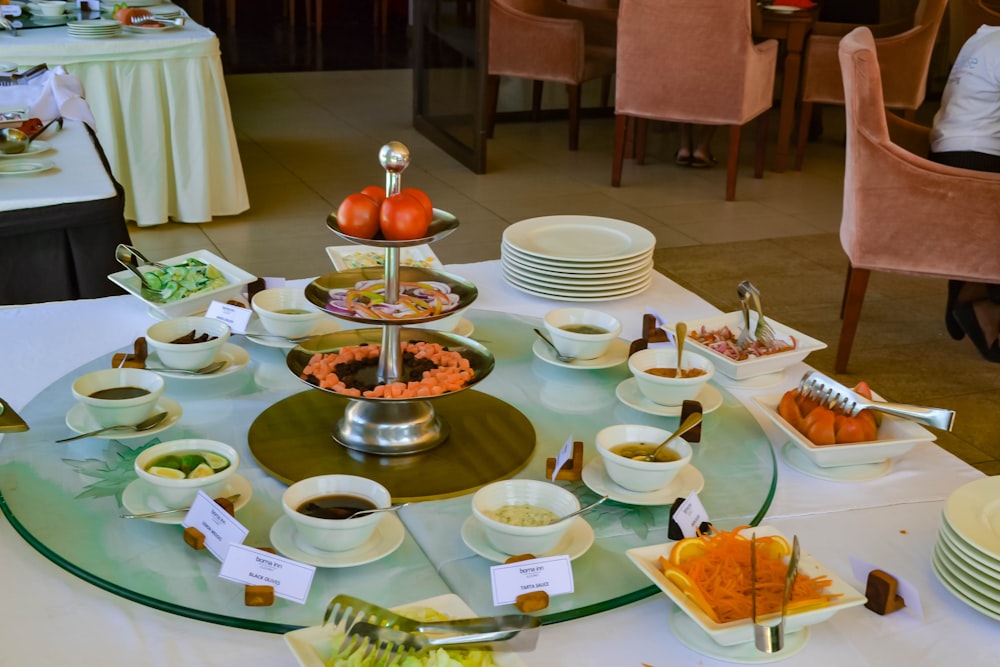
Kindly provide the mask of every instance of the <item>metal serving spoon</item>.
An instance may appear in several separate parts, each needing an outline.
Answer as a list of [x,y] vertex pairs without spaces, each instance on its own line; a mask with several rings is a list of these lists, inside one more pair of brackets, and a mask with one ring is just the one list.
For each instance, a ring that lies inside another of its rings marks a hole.
[[677,322],[675,325],[675,335],[677,347],[676,364],[675,378],[683,378],[682,371],[682,357],[685,340],[687,336],[687,325],[683,322]]
[[93,431],[76,435],[72,437],[56,440],[55,443],[64,443],[112,431],[119,431],[124,430],[138,432],[149,430],[157,426],[167,418],[168,412],[162,412],[153,415],[135,425],[120,425],[101,428]]
[[61,130],[64,121],[61,116],[47,123],[36,133],[30,135],[17,128],[8,128],[0,129],[0,152],[7,154],[20,154],[26,151],[33,140],[43,133],[46,129],[57,121]]
[[650,454],[633,457],[633,459],[642,461],[655,462],[657,453],[671,441],[689,431],[702,422],[702,413],[691,413],[688,417],[680,426],[677,430],[655,448]]
[[[119,514],[120,518],[129,519],[138,519],[164,515],[173,513],[190,511],[191,506],[186,507],[134,514]],[[240,494],[233,494],[225,498],[231,503],[234,503],[241,497]]]
[[609,496],[605,495],[593,503],[592,503],[576,511],[555,520],[545,525],[553,525],[589,511],[607,500]]
[[198,369],[185,369],[163,368],[155,367],[146,369],[155,372],[165,372],[194,375],[207,375],[212,374],[226,366],[229,363],[225,360],[220,360]]
[[558,349],[551,340],[544,335],[538,328],[532,329],[553,351],[560,362],[567,363],[573,362],[577,358],[562,355]]
[[382,512],[393,512],[412,504],[408,502],[398,504],[383,508],[378,508],[362,510],[348,517],[348,520],[371,514]]

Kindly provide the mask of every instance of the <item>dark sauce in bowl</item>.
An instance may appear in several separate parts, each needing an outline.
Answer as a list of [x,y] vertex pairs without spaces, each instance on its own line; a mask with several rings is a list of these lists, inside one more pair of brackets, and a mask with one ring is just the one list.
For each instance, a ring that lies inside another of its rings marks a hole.
[[364,510],[376,509],[376,504],[369,499],[358,496],[343,494],[333,494],[309,499],[296,508],[296,511],[307,516],[325,519],[348,519],[358,512]]
[[136,398],[149,394],[149,390],[143,388],[131,386],[125,386],[121,387],[115,387],[99,390],[88,395],[92,398],[107,400],[120,400]]

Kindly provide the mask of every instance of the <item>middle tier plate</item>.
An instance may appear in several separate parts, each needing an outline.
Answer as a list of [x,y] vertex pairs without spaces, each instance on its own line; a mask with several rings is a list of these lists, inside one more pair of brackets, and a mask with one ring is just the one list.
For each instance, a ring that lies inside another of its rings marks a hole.
[[[442,319],[466,308],[474,302],[478,295],[476,286],[460,277],[445,272],[416,267],[402,266],[398,267],[398,278],[401,294],[408,285],[438,283],[445,287],[439,291],[458,296],[457,301],[439,312],[422,315],[416,314],[397,317],[392,316],[374,317],[363,312],[341,307],[339,298],[331,299],[331,291],[357,289],[359,285],[368,281],[383,281],[384,287],[385,272],[382,267],[376,266],[329,273],[317,278],[305,288],[305,295],[310,302],[326,312],[344,320],[363,324],[392,325],[420,324]],[[371,300],[370,296],[363,296],[361,300]],[[375,292],[370,286],[364,291]]]

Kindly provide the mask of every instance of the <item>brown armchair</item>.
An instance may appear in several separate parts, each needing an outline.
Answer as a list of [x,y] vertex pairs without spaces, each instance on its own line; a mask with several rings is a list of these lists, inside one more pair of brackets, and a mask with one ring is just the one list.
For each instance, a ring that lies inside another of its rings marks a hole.
[[994,0],[989,5],[983,0],[952,0],[953,4],[950,13],[951,24],[949,36],[950,42],[950,51],[954,59],[961,47],[978,29],[982,25],[988,25],[995,26],[1000,25],[1000,4]]
[[[734,200],[742,126],[754,118],[761,118],[754,175],[758,179],[763,173],[766,112],[772,105],[778,42],[770,40],[754,45],[751,32],[751,2],[735,3],[728,0],[621,0],[618,22],[618,56],[615,103],[616,122],[612,185],[620,186],[629,118],[649,119],[730,127],[726,187],[726,200]],[[641,132],[636,146],[637,160],[641,162]]]
[[609,79],[615,70],[616,12],[573,6],[559,0],[490,0],[490,12],[486,123],[487,137],[493,137],[501,76],[531,79],[535,82],[532,109],[536,114],[541,100],[541,81],[565,83],[569,101],[569,150],[578,148],[580,100],[580,87],[583,82],[595,79]]
[[842,67],[846,101],[847,141],[844,198],[840,237],[849,262],[842,314],[843,321],[834,370],[845,373],[871,270],[989,283],[1000,283],[1000,260],[995,243],[1000,234],[1000,174],[947,167],[924,158],[929,152],[929,130],[885,111],[879,62],[872,33],[864,26],[849,33],[841,42],[839,58]]
[[[884,74],[884,98],[887,108],[903,111],[906,118],[912,120],[918,107],[923,103],[932,52],[948,0],[920,0],[912,22],[873,26],[880,67]],[[819,24],[807,40],[802,78],[801,111],[795,165],[795,169],[802,169],[814,104],[844,104],[844,91],[838,54],[838,45],[843,36],[855,28],[847,24]]]

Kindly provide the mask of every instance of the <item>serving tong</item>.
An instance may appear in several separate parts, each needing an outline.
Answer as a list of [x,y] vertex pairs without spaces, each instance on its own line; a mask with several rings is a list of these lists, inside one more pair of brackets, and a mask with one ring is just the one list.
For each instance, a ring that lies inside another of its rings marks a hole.
[[324,615],[323,624],[332,623],[343,628],[346,635],[334,654],[343,658],[361,649],[365,658],[374,654],[376,664],[391,665],[409,654],[433,647],[484,648],[496,642],[509,642],[517,638],[516,650],[532,650],[537,642],[537,629],[541,623],[540,619],[524,614],[440,621],[419,621],[411,619],[379,606],[348,595],[338,595],[331,600]]
[[756,562],[757,552],[755,534],[751,538],[750,566],[751,586],[751,617],[753,624],[755,645],[758,650],[765,653],[774,653],[782,650],[784,643],[784,627],[788,603],[790,599],[796,577],[800,552],[799,542],[797,536],[793,536],[793,545],[785,577],[780,614],[775,622],[773,617],[767,621],[763,621],[757,614],[757,567]]
[[[772,345],[775,339],[775,332],[763,315],[759,289],[750,280],[744,280],[738,284],[738,294],[747,324],[737,341],[738,345],[743,346],[751,344],[754,339],[766,346]],[[749,322],[748,309],[751,302],[758,315],[757,322],[751,337],[744,339],[744,335],[749,329]]]
[[838,408],[850,416],[855,416],[864,409],[871,409],[943,430],[951,431],[954,423],[955,411],[949,409],[876,401],[864,397],[844,385],[817,371],[809,371],[803,376],[798,388],[801,393],[818,401],[823,405],[831,409]]
[[31,82],[33,79],[47,71],[47,64],[41,63],[30,68],[22,72],[15,72],[4,74],[0,74],[0,87],[19,85],[25,85]]

